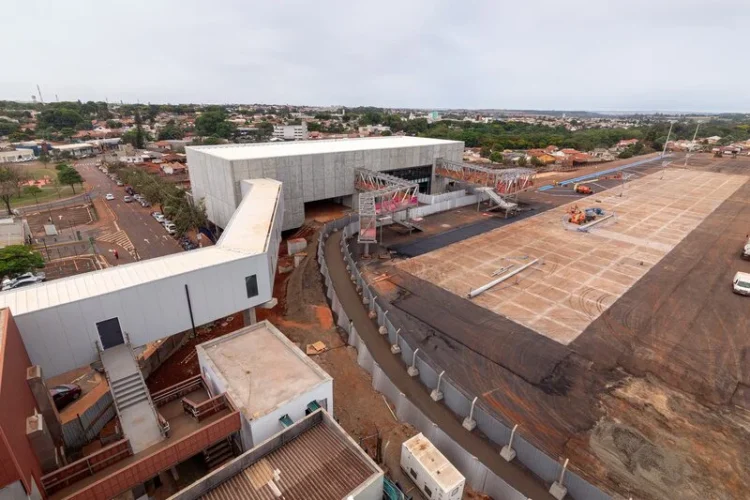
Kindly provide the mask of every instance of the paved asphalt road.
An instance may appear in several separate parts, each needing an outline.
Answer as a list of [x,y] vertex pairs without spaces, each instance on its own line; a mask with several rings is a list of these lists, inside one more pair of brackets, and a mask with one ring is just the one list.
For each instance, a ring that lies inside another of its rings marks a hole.
[[91,198],[104,197],[108,192],[116,196],[115,200],[106,202],[116,215],[115,227],[126,232],[142,260],[175,253],[183,251],[174,238],[168,235],[164,229],[150,214],[155,208],[142,208],[138,202],[126,203],[122,200],[125,195],[124,187],[119,187],[95,166],[100,160],[96,157],[76,162],[76,167],[85,180],[92,187]]

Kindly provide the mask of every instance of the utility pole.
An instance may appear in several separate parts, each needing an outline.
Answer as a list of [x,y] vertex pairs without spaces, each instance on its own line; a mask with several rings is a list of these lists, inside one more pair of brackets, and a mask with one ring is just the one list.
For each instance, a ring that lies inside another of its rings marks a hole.
[[689,146],[688,152],[686,154],[685,158],[684,167],[687,167],[689,157],[690,157],[692,150],[693,146],[694,146],[700,124],[700,122],[697,122],[697,123],[693,138]]
[[670,134],[671,136],[671,131],[675,122],[674,121],[670,121],[670,127],[668,133],[667,139],[665,141],[663,151],[661,156],[663,161],[662,162],[662,171],[661,175],[660,180],[663,179],[664,174],[666,167],[668,163],[663,160],[669,140]]

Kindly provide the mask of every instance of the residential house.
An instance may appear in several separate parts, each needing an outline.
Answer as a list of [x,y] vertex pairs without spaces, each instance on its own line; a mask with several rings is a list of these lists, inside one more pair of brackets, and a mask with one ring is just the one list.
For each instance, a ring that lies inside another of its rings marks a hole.
[[631,146],[633,146],[639,142],[638,139],[628,139],[626,140],[622,140],[618,142],[616,146],[615,146],[617,151],[621,151]]

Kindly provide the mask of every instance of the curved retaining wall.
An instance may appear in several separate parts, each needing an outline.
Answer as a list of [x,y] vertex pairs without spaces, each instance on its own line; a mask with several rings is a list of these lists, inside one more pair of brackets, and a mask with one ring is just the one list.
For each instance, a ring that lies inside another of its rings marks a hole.
[[[400,391],[373,358],[364,342],[353,327],[334,290],[325,259],[324,242],[335,229],[342,231],[342,256],[352,273],[363,298],[368,299],[368,306],[377,316],[378,325],[387,329],[390,345],[398,344],[401,348],[400,356],[406,365],[411,365],[414,351],[389,320],[384,310],[378,303],[379,299],[371,290],[359,271],[348,247],[346,240],[359,230],[358,216],[352,215],[326,224],[321,231],[318,244],[318,260],[325,282],[327,295],[337,319],[337,325],[349,334],[348,343],[358,350],[358,363],[372,375],[373,387],[384,395],[395,405],[397,418],[414,426],[428,438],[462,473],[471,487],[498,499],[527,500],[525,496],[513,488],[452,439],[435,424]],[[538,449],[517,432],[513,444],[517,460],[547,483],[557,480],[562,465]],[[508,443],[511,431],[510,427],[499,420],[478,400],[474,410],[474,418],[480,431],[499,447]],[[445,374],[442,379],[440,388],[444,395],[443,403],[462,419],[469,415],[471,404],[474,397],[464,391]],[[564,484],[570,497],[583,500],[607,500],[613,498],[569,470],[565,476]],[[425,357],[420,350],[416,359],[419,380],[429,391],[436,387],[438,375],[442,370],[434,361]]]

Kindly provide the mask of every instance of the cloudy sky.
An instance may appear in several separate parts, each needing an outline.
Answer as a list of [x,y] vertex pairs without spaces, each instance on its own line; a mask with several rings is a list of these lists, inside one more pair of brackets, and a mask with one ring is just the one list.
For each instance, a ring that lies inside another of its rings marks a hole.
[[399,107],[460,108],[706,111],[750,111],[750,58],[747,37],[750,21],[750,2],[743,0],[500,0],[255,1],[193,0],[66,1],[4,0],[0,5],[0,99],[29,99],[39,83],[45,98],[139,102],[264,103]]

